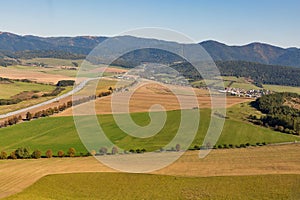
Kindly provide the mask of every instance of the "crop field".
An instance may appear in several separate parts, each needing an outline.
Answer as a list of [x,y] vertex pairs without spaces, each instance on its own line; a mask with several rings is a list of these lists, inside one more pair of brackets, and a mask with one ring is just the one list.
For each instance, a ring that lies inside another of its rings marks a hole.
[[[51,149],[55,152],[62,150],[67,151],[69,147],[74,147],[78,153],[86,153],[85,147],[82,144],[76,131],[74,124],[73,117],[49,117],[22,123],[9,127],[0,129],[0,150],[4,150],[10,152],[19,147],[28,147],[32,150],[39,149],[44,153],[47,149]],[[165,125],[161,131],[156,135],[146,139],[139,138],[135,138],[123,132],[115,123],[112,115],[99,115],[98,118],[101,126],[109,138],[118,146],[126,150],[144,148],[149,151],[158,149],[167,144],[177,131],[180,120],[181,111],[169,111],[167,114],[167,120]],[[234,119],[226,119],[222,134],[217,144],[230,144],[237,145],[249,143],[253,144],[265,142],[267,143],[292,142],[296,140],[300,140],[300,138],[295,136],[276,132],[270,129],[253,125],[246,122],[242,122]],[[197,135],[192,145],[200,145],[206,133],[210,119],[210,109],[203,109],[200,111],[201,119]],[[131,116],[139,125],[146,125],[149,121],[148,113],[132,113]]]
[[[74,78],[75,77],[71,77],[67,74],[66,76],[64,73],[58,73],[52,74],[47,72],[49,71],[50,72],[54,70],[50,68],[34,67],[24,66],[16,65],[18,66],[0,67],[0,71],[1,77],[5,78],[16,79],[27,79],[43,83],[48,83],[55,84],[60,80],[73,80]],[[69,73],[70,70],[64,70],[61,72],[68,71],[65,73]]]
[[[148,195],[152,195],[147,191],[152,191],[156,195],[170,195],[170,199],[174,192],[183,198],[190,199],[197,199],[197,197],[222,199],[223,198],[230,199],[299,199],[299,188],[300,160],[299,143],[289,145],[269,146],[241,149],[231,149],[213,150],[205,159],[199,159],[198,155],[199,151],[188,151],[178,160],[169,166],[153,173],[159,175],[172,175],[170,176],[160,176],[141,174],[95,173],[71,174],[69,173],[90,172],[116,172],[105,166],[92,157],[78,158],[66,158],[11,160],[0,160],[0,172],[1,176],[0,183],[0,197],[4,197],[25,190],[21,193],[8,199],[63,199],[67,196],[73,199],[98,199],[111,196],[99,196],[106,195],[110,192],[117,198],[122,194],[125,199],[123,191],[127,193],[132,198],[140,196],[140,191]],[[63,175],[45,176],[51,174],[60,174],[62,173],[68,173]],[[163,194],[156,190],[160,189],[166,190]],[[158,187],[154,187],[158,184],[163,184]],[[223,194],[227,191],[229,191],[228,195]],[[147,199],[152,197],[142,196]],[[121,187],[123,190],[116,190]],[[28,189],[24,189],[31,185]],[[83,196],[88,194],[91,196]],[[40,180],[33,185],[37,180]]]
[[13,96],[25,91],[29,91],[46,92],[51,92],[54,88],[55,90],[55,86],[42,84],[30,83],[23,82],[17,81],[12,82],[14,83],[1,83],[0,81],[0,99],[8,99],[12,97]]
[[[130,88],[128,92],[118,92],[113,94],[114,105],[116,110],[120,110],[125,107],[129,106],[129,112],[148,112],[150,107],[155,104],[158,104],[164,107],[165,110],[169,110],[190,109],[197,107],[202,108],[211,108],[211,98],[209,95],[208,90],[194,88],[194,95],[189,92],[186,87],[182,86],[166,85],[162,85],[155,83],[151,83],[143,84],[135,86]],[[112,104],[112,96],[107,96],[107,97],[96,99],[96,101],[92,101],[87,103],[76,106],[76,110],[79,111],[80,115],[84,115],[88,114],[91,107],[95,104],[95,110],[97,114],[112,114],[111,102]],[[103,81],[99,82],[98,87],[96,94],[102,91],[107,91],[109,87],[116,84],[117,80],[113,79],[103,79]],[[226,97],[226,106],[229,107],[240,103],[247,102],[254,100],[249,98]],[[70,109],[58,114],[58,116],[70,116],[74,114]],[[134,92],[130,98],[129,104],[128,106],[124,100],[125,96],[126,98],[130,92]],[[222,105],[224,99],[216,97],[216,106]],[[83,89],[80,93],[87,95],[88,94],[87,90]],[[123,85],[128,85],[130,82],[129,79],[127,84],[125,80],[120,83]],[[88,88],[89,86],[85,87]]]
[[267,89],[277,92],[289,92],[296,93],[300,94],[300,87],[283,86],[277,85],[263,85],[264,88]]
[[[253,176],[210,177],[203,177],[199,178],[191,177],[179,177],[155,175],[139,174],[105,173],[80,173],[77,174],[50,175],[43,178],[36,183],[19,194],[6,199],[63,199],[67,197],[71,199],[160,199],[208,199],[212,200],[233,199],[286,199],[299,197],[299,192],[295,189],[299,185],[300,175],[275,175]],[[275,185],[269,183],[277,183]]]

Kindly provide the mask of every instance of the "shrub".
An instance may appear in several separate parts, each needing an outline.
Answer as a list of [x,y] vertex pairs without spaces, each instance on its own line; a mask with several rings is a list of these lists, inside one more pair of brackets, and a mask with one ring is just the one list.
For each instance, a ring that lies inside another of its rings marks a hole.
[[246,146],[249,147],[250,145],[250,143],[246,143]]
[[229,144],[229,146],[228,144],[229,148],[234,148],[233,144]]
[[95,156],[96,155],[96,151],[95,150],[91,150],[90,153],[90,155]]
[[144,149],[141,149],[142,154],[143,153],[146,152],[146,149],[142,148]]
[[59,150],[57,154],[58,157],[64,157],[64,151],[60,150]]
[[46,157],[48,158],[52,158],[53,154],[52,150],[50,149],[46,151]]
[[195,145],[194,148],[196,150],[200,150],[200,147],[197,145]]
[[37,150],[36,150],[32,153],[31,157],[37,159],[41,158],[41,151]]
[[136,149],[136,153],[141,153],[141,150],[140,149]]
[[7,159],[7,153],[3,151],[0,153],[0,159]]
[[246,145],[244,144],[240,144],[241,149],[242,148],[246,148]]
[[25,158],[30,158],[30,153],[28,148],[26,148],[20,147],[22,148],[18,148],[15,152],[15,156],[18,158],[22,158],[20,159]]
[[103,147],[101,147],[99,151],[100,154],[107,154],[107,148]]
[[181,149],[181,148],[180,144],[176,144],[175,149],[177,150],[175,151],[180,151]]
[[68,153],[68,154],[70,157],[74,157],[76,153],[76,152],[75,148],[69,148]]
[[223,144],[223,148],[228,148],[227,144]]
[[222,149],[222,145],[220,145],[216,146],[220,149]]
[[128,151],[131,153],[135,153],[135,150],[131,149]]
[[15,151],[11,152],[8,158],[9,159],[17,159],[17,157],[15,153]]
[[113,155],[118,153],[118,151],[117,147],[114,146],[112,149],[112,153]]
[[282,126],[278,126],[278,131],[283,132],[284,131],[284,127]]

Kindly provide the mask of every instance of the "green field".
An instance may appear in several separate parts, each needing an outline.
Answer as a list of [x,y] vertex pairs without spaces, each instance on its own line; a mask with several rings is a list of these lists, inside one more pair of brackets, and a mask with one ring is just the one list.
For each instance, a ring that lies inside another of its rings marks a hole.
[[13,96],[18,94],[24,91],[35,91],[46,92],[50,92],[55,89],[55,86],[49,85],[22,82],[18,81],[14,81],[13,83],[1,83],[0,81],[0,99],[8,99]]
[[129,200],[134,199],[206,199],[215,200],[230,199],[234,200],[243,199],[263,199],[267,200],[280,199],[300,199],[300,194],[299,190],[300,184],[300,175],[269,175],[214,177],[180,177],[160,175],[138,174],[110,173],[80,173],[76,174],[71,174],[51,175],[44,177],[37,182],[20,193],[5,199],[29,199],[33,200],[37,199],[41,200],[52,199],[115,199]]
[[[77,153],[86,152],[85,148],[82,144],[76,131],[74,124],[73,117],[49,117],[22,123],[9,127],[0,129],[0,150],[4,150],[10,152],[19,147],[28,147],[32,150],[39,149],[44,153],[47,149],[52,149],[55,153],[59,150],[67,151],[69,147],[74,147],[77,151]],[[112,115],[99,115],[98,117],[101,125],[110,140],[120,147],[126,150],[140,148],[144,148],[149,151],[158,149],[168,143],[178,130],[180,111],[168,111],[167,121],[163,129],[157,134],[151,137],[144,139],[140,138],[136,138],[124,133],[115,123]],[[233,119],[227,119],[221,136],[217,144],[231,144],[236,145],[248,143],[255,144],[258,142],[274,143],[300,140],[300,138],[295,136],[276,132],[270,129],[253,125],[249,123]],[[192,145],[200,145],[206,133],[209,122],[210,109],[204,109],[200,111],[201,116],[201,120],[197,135]],[[149,121],[148,113],[132,113],[132,117],[139,125],[146,125]],[[88,121],[86,125],[88,128]]]
[[300,87],[283,86],[277,85],[263,85],[264,88],[267,89],[277,92],[289,92],[296,93],[300,94]]

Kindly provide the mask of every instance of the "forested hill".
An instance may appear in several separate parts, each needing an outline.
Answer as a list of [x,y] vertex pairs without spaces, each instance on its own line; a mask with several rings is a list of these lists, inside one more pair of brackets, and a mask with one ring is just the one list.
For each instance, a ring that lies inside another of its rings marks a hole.
[[268,44],[260,43],[252,43],[247,45],[241,46],[230,46],[214,41],[207,41],[200,43],[215,61],[244,61],[255,62],[265,64],[277,65],[290,66],[300,67],[300,49],[296,48],[289,48],[285,49],[280,47],[273,46]]
[[[81,57],[90,53],[90,51],[100,43],[107,39],[107,37],[89,36],[65,37],[48,37],[26,36],[22,36],[5,32],[0,32],[0,58],[6,56],[19,58],[38,57],[42,56],[40,52],[42,51],[45,56],[50,57],[66,56],[66,58],[70,58],[70,54],[74,57]],[[242,46],[230,46],[214,41],[205,41],[200,43],[203,47],[211,56],[216,61],[235,61],[239,60],[267,64],[289,66],[300,67],[300,49],[296,48],[283,48],[261,43],[253,43]],[[145,43],[154,43],[158,41],[154,39],[140,38],[125,36],[119,36],[117,40],[122,40],[124,46],[128,42],[132,43],[136,42]],[[164,41],[159,42],[167,44],[170,42]]]
[[[300,68],[290,67],[271,65],[242,61],[217,61],[216,64],[220,71],[221,75],[226,76],[237,76],[250,78],[254,81],[257,86],[261,86],[261,84],[288,85],[286,86],[300,86]],[[180,64],[175,64],[171,66],[173,68],[182,73],[186,77],[192,80],[198,80],[200,76],[196,70],[188,63],[178,63]]]

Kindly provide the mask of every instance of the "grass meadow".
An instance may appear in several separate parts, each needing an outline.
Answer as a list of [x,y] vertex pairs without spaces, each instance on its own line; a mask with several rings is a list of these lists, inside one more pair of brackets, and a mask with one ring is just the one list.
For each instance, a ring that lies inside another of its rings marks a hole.
[[[51,117],[43,118],[22,123],[5,128],[0,129],[0,150],[4,150],[9,152],[14,150],[19,147],[27,147],[32,150],[39,149],[44,153],[47,149],[51,149],[55,152],[62,150],[67,151],[69,147],[74,147],[78,152],[86,153],[86,150],[81,141],[77,133],[72,116],[68,117]],[[169,142],[175,135],[179,127],[180,111],[168,111],[166,124],[158,134],[148,138],[137,138],[124,133],[115,122],[113,116],[109,114],[105,115],[98,115],[99,123],[110,140],[120,147],[126,150],[144,148],[149,151],[158,150]],[[249,143],[253,144],[265,142],[268,143],[276,143],[300,140],[300,138],[295,136],[276,132],[270,129],[253,125],[249,123],[229,118],[225,122],[223,130],[217,144],[231,144],[236,145]],[[200,111],[201,120],[197,134],[192,145],[201,145],[210,121],[210,109],[204,109]],[[134,121],[141,126],[146,125],[151,121],[147,113],[132,113],[131,115]],[[86,126],[89,126],[88,121]]]

